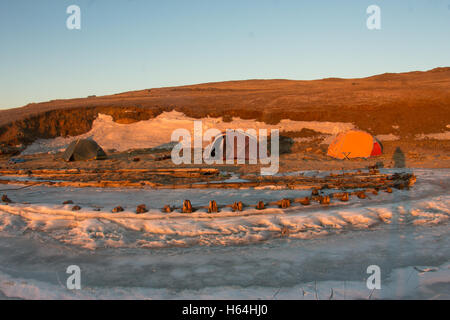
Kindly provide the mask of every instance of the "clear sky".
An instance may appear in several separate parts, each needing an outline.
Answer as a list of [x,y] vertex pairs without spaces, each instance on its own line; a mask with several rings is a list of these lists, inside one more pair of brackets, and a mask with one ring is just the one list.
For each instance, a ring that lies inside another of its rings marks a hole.
[[[117,93],[130,90],[218,81],[263,78],[314,79],[326,77],[359,77],[388,72],[398,72],[429,69],[440,66],[450,66],[450,0],[236,0],[22,0],[1,0],[0,5],[0,108],[9,108],[59,98],[68,98]],[[81,8],[81,30],[68,30],[66,8],[74,3]],[[381,30],[368,30],[366,8],[374,3],[381,8]]]

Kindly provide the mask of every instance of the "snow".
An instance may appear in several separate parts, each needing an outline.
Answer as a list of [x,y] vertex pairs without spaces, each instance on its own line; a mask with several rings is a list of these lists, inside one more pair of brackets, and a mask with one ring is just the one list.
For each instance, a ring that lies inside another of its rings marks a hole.
[[[303,197],[307,192],[300,190],[247,189],[237,190],[163,190],[141,189],[137,190],[56,188],[40,186],[8,192],[8,196],[18,203],[0,206],[0,297],[73,299],[109,298],[126,299],[187,299],[192,298],[275,299],[328,299],[333,289],[333,299],[425,298],[450,299],[450,244],[449,229],[450,207],[450,169],[418,169],[413,172],[418,176],[417,184],[410,190],[396,190],[391,194],[381,192],[364,200],[353,197],[349,203],[334,202],[328,206],[313,205],[306,207],[298,206],[283,210],[276,207],[260,210],[246,208],[244,212],[235,213],[228,209],[216,214],[209,214],[204,209],[191,214],[174,213],[166,214],[157,209],[167,204],[180,205],[182,200],[190,198],[194,207],[214,199],[220,204],[240,201],[253,204],[260,200],[271,201],[285,197]],[[66,268],[74,263],[82,269],[82,291],[70,291],[65,288]],[[378,264],[382,271],[382,289],[371,292],[365,285],[366,267]],[[144,202],[150,210],[147,214],[135,215],[135,206]],[[70,205],[60,204],[69,198],[82,207],[81,211],[73,212]],[[111,214],[111,208],[121,204],[126,212]],[[281,238],[282,228],[289,229],[289,236]],[[307,174],[323,175],[322,171]],[[93,211],[100,206],[102,211]]]
[[391,133],[389,134],[385,134],[377,135],[376,138],[381,141],[396,141],[400,139],[400,137]]
[[93,138],[104,150],[114,149],[118,151],[123,151],[140,148],[151,148],[166,144],[171,141],[172,132],[177,129],[188,129],[193,135],[194,121],[201,120],[203,125],[203,132],[211,128],[215,128],[221,131],[228,129],[268,129],[280,129],[280,131],[299,131],[304,128],[314,130],[321,133],[334,135],[355,128],[352,123],[332,122],[302,121],[295,121],[283,119],[276,125],[269,125],[263,122],[235,118],[230,122],[223,122],[221,118],[210,118],[194,119],[176,111],[164,112],[155,118],[130,124],[121,124],[114,122],[112,116],[101,114],[94,121],[90,131],[82,135],[74,137],[59,137],[52,139],[39,139],[25,149],[23,155],[42,153],[54,153],[62,151],[75,139],[84,138]]
[[426,139],[445,140],[450,140],[450,131],[444,131],[446,132],[438,133],[422,134],[416,135],[416,139],[421,140]]

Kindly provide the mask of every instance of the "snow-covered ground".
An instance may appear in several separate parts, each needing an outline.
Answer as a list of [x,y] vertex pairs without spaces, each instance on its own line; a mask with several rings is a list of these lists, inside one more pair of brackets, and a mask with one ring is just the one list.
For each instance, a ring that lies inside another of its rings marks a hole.
[[[272,201],[287,197],[303,197],[307,191],[295,190],[219,190],[83,189],[36,187],[6,192],[17,204],[0,205],[0,298],[151,298],[211,298],[324,299],[411,298],[450,299],[450,244],[449,229],[450,207],[450,169],[419,170],[413,170],[418,177],[417,184],[409,191],[395,190],[393,194],[381,193],[366,200],[354,199],[347,203],[335,202],[326,207],[315,204],[308,207],[295,206],[285,210],[273,207],[261,211],[250,208],[238,214],[226,209],[216,214],[208,214],[204,209],[188,215],[177,212],[165,214],[156,209],[168,204],[179,206],[184,199],[190,199],[194,205],[204,205],[214,199],[219,205],[236,201],[253,204],[260,200]],[[64,284],[68,276],[65,272],[68,265],[79,265],[82,272],[82,290],[69,291]],[[371,264],[381,267],[382,289],[372,291],[366,287],[367,269]],[[70,199],[83,208],[75,213],[60,203]],[[148,214],[136,215],[133,210],[143,202],[151,209]],[[117,205],[124,206],[125,213],[109,213]],[[290,235],[281,238],[281,231],[287,229]],[[7,185],[0,189],[10,189],[16,186]]]

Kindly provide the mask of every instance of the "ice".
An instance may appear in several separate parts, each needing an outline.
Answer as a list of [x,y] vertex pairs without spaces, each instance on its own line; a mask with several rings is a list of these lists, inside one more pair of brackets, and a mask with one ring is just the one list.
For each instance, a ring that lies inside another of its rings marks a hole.
[[[236,299],[329,299],[331,295],[333,299],[382,299],[403,298],[450,299],[450,245],[449,228],[450,206],[450,169],[414,169],[418,183],[410,190],[396,190],[391,194],[382,192],[367,199],[352,198],[349,203],[334,201],[328,206],[317,205],[293,207],[283,210],[274,206],[264,210],[248,208],[237,214],[228,208],[217,214],[209,214],[204,209],[192,214],[173,213],[166,214],[157,209],[167,204],[180,205],[182,200],[190,199],[195,207],[215,198],[219,205],[241,200],[253,204],[260,200],[271,201],[284,197],[302,197],[308,192],[299,190],[215,190],[89,189],[36,187],[7,192],[16,203],[0,206],[0,298],[19,298],[94,299],[98,298],[139,299],[231,298]],[[80,266],[82,273],[82,291],[69,291],[65,286],[67,266],[74,264]],[[382,289],[372,291],[365,286],[368,265],[377,265],[381,267]],[[135,206],[144,202],[151,210],[147,214],[135,215]],[[81,206],[81,211],[73,212],[70,205],[61,205],[68,198]],[[126,211],[114,214],[109,211],[116,205],[123,205]],[[281,237],[282,228],[288,228],[289,234]],[[94,206],[102,207],[101,212],[94,211]]]

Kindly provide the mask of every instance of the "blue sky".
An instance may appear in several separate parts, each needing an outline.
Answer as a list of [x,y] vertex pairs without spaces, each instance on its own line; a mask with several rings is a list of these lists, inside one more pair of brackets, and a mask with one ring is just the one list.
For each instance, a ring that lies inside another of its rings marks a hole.
[[[218,81],[263,78],[314,79],[326,77],[359,77],[388,72],[398,72],[429,69],[440,66],[450,66],[450,0],[369,0],[309,0],[167,0],[163,1],[143,0],[1,0],[0,8],[0,108],[18,107],[29,103],[61,98],[82,97],[95,94],[100,95],[147,88]],[[382,30],[368,30],[366,26],[366,7],[376,3],[381,9]],[[67,30],[66,25],[66,8],[73,3],[81,7],[81,30]]]

